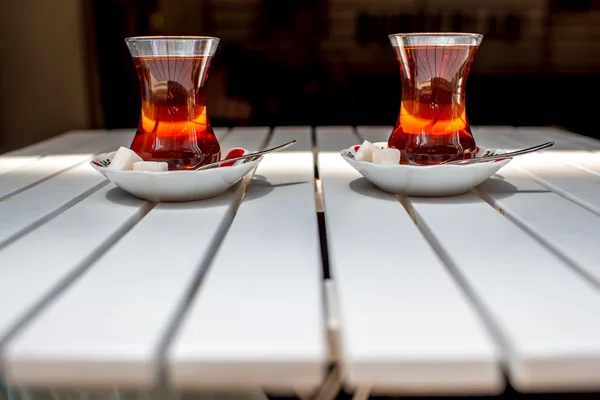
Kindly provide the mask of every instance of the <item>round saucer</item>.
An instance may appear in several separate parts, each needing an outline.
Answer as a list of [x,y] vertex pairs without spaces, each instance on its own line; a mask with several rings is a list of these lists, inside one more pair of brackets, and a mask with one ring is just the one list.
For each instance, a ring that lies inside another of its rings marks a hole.
[[[262,161],[263,156],[253,161],[246,159],[224,164],[214,168],[197,171],[173,171],[157,172],[122,170],[107,168],[116,152],[96,155],[90,162],[91,166],[104,175],[107,179],[134,196],[147,200],[159,202],[191,201],[205,199],[217,196],[225,192],[239,181]],[[247,149],[237,148],[221,150],[221,159],[237,157],[248,153]]]
[[[459,195],[467,192],[490,177],[510,162],[511,158],[492,160],[486,162],[467,164],[448,164],[423,166],[402,164],[388,165],[382,165],[364,161],[357,161],[355,157],[360,145],[356,145],[341,151],[341,156],[366,179],[382,190],[394,194],[421,197],[439,197]],[[478,146],[475,153],[475,158],[504,153],[503,149],[489,149]],[[387,143],[383,142],[372,143],[381,148],[387,148]]]

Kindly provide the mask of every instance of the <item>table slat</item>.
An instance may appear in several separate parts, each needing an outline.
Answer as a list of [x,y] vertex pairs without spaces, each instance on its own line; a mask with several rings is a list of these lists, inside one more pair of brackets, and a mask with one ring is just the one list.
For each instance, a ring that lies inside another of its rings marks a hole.
[[229,128],[225,127],[213,127],[213,130],[218,140],[221,141],[226,135],[229,131]]
[[52,176],[69,169],[78,164],[81,164],[92,158],[93,154],[82,154],[78,155],[45,156],[23,167],[6,173],[0,176],[0,201],[13,193],[30,186],[44,179]]
[[339,154],[341,150],[346,149],[353,145],[360,144],[362,141],[356,134],[352,127],[316,127],[316,142],[319,152],[335,152]]
[[[16,235],[34,227],[66,209],[92,193],[107,181],[85,161],[91,157],[91,153],[85,156],[77,155],[80,151],[90,151],[99,152],[109,148],[117,147],[129,139],[126,135],[108,135],[103,131],[98,133],[94,132],[71,134],[64,136],[69,138],[67,142],[60,139],[51,143],[61,142],[60,148],[66,155],[46,157],[52,162],[45,161],[45,157],[0,176],[0,188],[4,185],[4,190],[0,189],[0,217],[3,222],[0,226],[0,246]],[[67,165],[72,167],[54,176],[47,175],[46,171],[38,171],[44,166],[49,169],[54,168],[56,173],[61,170],[63,160]],[[70,149],[68,143],[73,144],[73,140],[80,141],[73,145],[75,150]],[[73,167],[74,158],[81,162]],[[36,177],[32,182],[31,176]]]
[[[569,155],[554,153],[547,153],[533,157],[522,157],[522,159],[515,159],[515,166],[532,175],[541,183],[555,192],[587,208],[600,215],[600,154],[581,154],[581,158],[578,154],[569,153]],[[578,165],[586,165],[585,170]],[[598,172],[593,171],[598,168]]]
[[[160,204],[121,238],[146,213],[145,202],[126,196],[106,198],[117,190],[84,162],[94,153],[109,151],[130,143],[135,130],[73,132],[0,156],[0,242],[0,281],[11,286],[0,295],[4,313],[0,317],[0,340],[48,295],[53,294],[116,241],[115,245],[8,341],[0,358],[11,382],[22,385],[113,386],[152,386],[162,365],[163,347],[176,332],[166,354],[170,383],[187,388],[259,387],[312,389],[321,383],[327,358],[319,245],[314,200],[312,141],[309,127],[276,128],[268,146],[299,138],[294,148],[265,157],[219,251],[219,239],[228,229],[244,191],[244,184],[217,199],[194,203]],[[339,308],[343,360],[351,387],[371,387],[374,392],[427,394],[438,393],[493,393],[502,389],[496,346],[480,318],[482,312],[501,346],[511,382],[519,391],[600,390],[600,271],[594,239],[600,222],[598,141],[552,128],[474,127],[477,143],[488,147],[517,148],[553,139],[558,147],[539,154],[517,158],[471,194],[445,199],[406,199],[425,237],[421,234],[397,199],[368,184],[335,152],[364,140],[386,141],[392,127],[358,127],[358,137],[351,127],[318,127],[319,171],[324,186],[330,261],[337,297],[332,303]],[[265,142],[269,128],[214,129],[222,146],[258,150]],[[463,227],[482,225],[495,227],[488,236]],[[93,234],[83,234],[83,219],[96,219]],[[187,313],[183,314],[199,280],[202,284]],[[193,225],[193,235],[180,235],[182,227]],[[365,248],[377,248],[376,262]],[[373,210],[373,217],[361,218],[366,208]],[[505,213],[503,217],[475,194]],[[28,275],[37,278],[27,285]]]
[[[169,339],[173,326],[195,289],[199,275],[206,267],[230,223],[245,189],[245,182],[220,197],[197,202],[179,203],[160,203],[75,282],[47,307],[10,342],[5,350],[6,372],[9,380],[24,385],[93,386],[105,387],[122,386],[149,387],[155,384],[160,368],[159,358],[165,341]],[[247,145],[252,145],[246,136]]]
[[279,389],[314,388],[321,384],[324,377],[326,358],[321,261],[314,195],[313,162],[310,128],[282,128],[276,130],[269,146],[296,139],[299,143],[285,152],[267,155],[257,169],[255,177],[229,231],[222,244],[196,298],[189,311],[170,351],[169,362],[173,384],[189,388],[212,388],[216,387],[243,388],[269,387]]
[[181,305],[206,252],[213,246],[212,239],[221,223],[233,213],[231,209],[233,198],[232,194],[200,203],[162,204],[155,208],[85,274],[70,287],[10,343],[6,351],[8,379],[18,384],[73,385],[99,385],[107,387],[118,385],[148,387],[154,383],[158,372],[155,360],[162,340],[167,331],[169,323]]
[[[596,216],[572,202],[552,192],[553,190],[581,205],[587,200],[589,208],[596,206],[597,188],[596,177],[561,162],[566,154],[570,154],[578,160],[582,158],[592,159],[592,153],[567,149],[582,148],[579,143],[564,138],[560,130],[536,128],[479,127],[474,131],[478,143],[488,147],[519,148],[536,144],[552,139],[559,145],[541,155],[535,154],[516,158],[495,176],[478,187],[478,193],[506,215],[574,265],[589,279],[598,281],[600,274],[597,246],[595,238],[599,222]],[[597,334],[598,326],[594,326],[591,332],[573,335],[570,331],[556,327],[571,324],[581,327],[580,318],[586,318],[576,311],[578,307],[586,308],[585,300],[576,298],[571,317],[562,315],[556,320],[546,321],[544,327],[553,324],[556,337],[547,338],[540,336],[539,340],[546,343],[543,349],[533,349],[529,343],[515,359],[525,367],[514,367],[518,371],[511,374],[522,390],[536,390],[571,389],[578,384],[589,387],[598,377],[585,371],[599,361],[597,344],[589,343],[589,357],[584,356],[587,337]],[[555,287],[563,281],[557,276],[553,286],[539,288],[548,298],[555,289],[560,299],[569,296],[570,289],[577,291],[581,287],[586,287],[584,296],[594,297],[593,291],[583,278],[571,272],[569,281],[575,286]],[[569,268],[560,262],[554,262],[556,273],[551,267],[549,277],[569,273]],[[555,302],[542,306],[540,313],[553,314],[552,308]],[[535,274],[528,280],[532,287],[539,287],[538,279]],[[567,305],[562,305],[563,314],[570,314]],[[534,262],[546,268],[545,262],[539,259]],[[544,187],[535,181],[533,177],[544,182]],[[548,277],[541,269],[535,273]],[[519,239],[512,238],[513,243]]]
[[589,152],[575,151],[565,151],[560,153],[548,153],[544,156],[549,156],[559,161],[569,164],[596,175],[600,175],[600,151]]
[[[502,390],[503,382],[497,360],[496,348],[475,310],[422,235],[396,197],[380,191],[367,182],[337,154],[319,153],[319,172],[323,187],[331,272],[337,288],[342,342],[341,357],[350,387],[369,387],[375,392],[427,394],[440,393],[495,393]],[[349,131],[334,148],[342,148],[354,138]],[[317,131],[317,143],[323,143],[319,131]],[[326,142],[328,152],[334,142]]]
[[[497,126],[477,126],[472,129],[478,145],[480,143],[479,139],[487,140],[494,137],[504,144],[502,146],[511,146],[515,149],[536,145],[549,141],[554,141],[555,146],[542,152],[547,153],[562,153],[566,151],[578,150],[582,150],[586,152],[595,151],[600,151],[600,141],[595,139],[553,127],[519,127]],[[501,147],[501,146],[491,145],[487,144],[492,147]]]
[[[547,153],[540,155],[529,155],[516,158],[493,177],[478,187],[479,193],[497,208],[501,210],[509,217],[525,228],[560,255],[567,259],[600,285],[600,252],[596,238],[600,221],[600,176],[585,171],[559,161],[563,151],[555,153]],[[582,152],[567,152],[575,157]],[[504,136],[505,141],[516,143],[510,138]],[[585,153],[584,157],[592,158],[591,153]],[[542,182],[544,186],[532,179]]]
[[90,153],[97,154],[115,151],[121,146],[129,147],[133,139],[134,132],[125,130],[117,134],[115,133],[106,133],[101,136],[95,136],[76,146],[72,146],[70,152],[77,151],[81,153]]
[[[508,366],[511,383],[520,391],[543,391],[580,389],[584,388],[595,389],[600,388],[600,318],[600,292],[538,242],[479,198],[471,194],[451,198],[411,199],[411,205],[420,227],[462,278],[478,300],[503,339],[504,355]],[[526,201],[527,194],[517,193],[522,201]],[[544,196],[548,192],[543,192],[535,195]]]
[[42,223],[47,219],[76,203],[99,188],[103,184],[107,182],[103,176],[96,171],[87,163],[83,163],[25,191],[4,199],[0,203],[0,247],[13,236]]
[[102,130],[95,130],[91,131],[70,131],[62,134],[4,154],[3,156],[42,156],[50,154],[60,155],[84,153],[88,151],[82,151],[78,148],[84,145],[91,140],[99,139],[105,138],[107,132]]
[[292,140],[296,140],[298,142],[292,146],[279,151],[284,152],[312,152],[313,147],[312,132],[312,127],[278,127],[274,128],[272,137],[267,146],[268,148],[284,144]]
[[538,185],[533,182],[527,190],[518,190],[512,179],[526,179],[528,175],[513,169],[511,174],[500,171],[498,177],[492,178],[480,185],[478,189],[484,198],[488,199],[493,205],[529,231],[563,257],[567,259],[595,280],[600,286],[600,250],[597,237],[600,224],[600,216],[596,215],[572,202]]
[[358,126],[356,130],[358,134],[363,140],[367,140],[372,143],[377,142],[387,142],[392,132],[393,128],[392,126]]
[[[95,154],[111,150],[116,150],[119,146],[124,145],[131,141],[132,134],[109,135],[104,132],[90,131],[64,136],[70,140],[58,139],[51,143],[56,146],[56,153],[65,153],[57,155],[49,155],[37,158],[28,163],[23,164],[20,168],[15,168],[0,176],[0,200],[19,192],[61,172],[87,161]],[[7,156],[0,158],[0,173],[2,164],[4,158],[23,157],[27,159],[33,156]]]
[[[600,215],[600,153],[594,153],[582,150],[550,150],[541,153],[515,158],[508,167],[513,168],[517,167],[556,193]],[[510,143],[511,147],[519,147],[532,145],[542,140],[525,132],[533,132],[533,135],[541,135],[540,131],[532,130],[525,131],[517,130],[499,132],[503,141]],[[560,131],[548,130],[553,133],[551,138],[555,141],[570,144],[569,135],[564,134]]]
[[34,156],[0,156],[0,174],[2,174],[19,168],[29,164],[40,157]]
[[600,141],[595,139],[580,135],[561,129],[553,127],[516,127],[510,138],[523,144],[533,143],[531,145],[539,144],[546,141],[551,140],[555,142],[556,146],[545,152],[571,150],[577,150],[596,151],[600,150]]
[[74,275],[84,269],[93,258],[96,252],[106,246],[125,229],[140,218],[145,202],[128,195],[113,184],[109,184],[55,218],[0,251],[0,279],[3,289],[0,293],[0,302],[2,309],[0,316],[0,344],[13,327],[62,282],[66,282]]
[[256,151],[263,147],[265,141],[270,131],[268,127],[237,127],[232,129],[229,133],[220,139],[220,144],[222,148],[241,147],[251,151]]
[[494,149],[503,149],[508,151],[522,148],[523,146],[519,144],[515,144],[510,138],[506,137],[514,133],[514,127],[500,127],[474,126],[472,129],[473,136],[477,145]]

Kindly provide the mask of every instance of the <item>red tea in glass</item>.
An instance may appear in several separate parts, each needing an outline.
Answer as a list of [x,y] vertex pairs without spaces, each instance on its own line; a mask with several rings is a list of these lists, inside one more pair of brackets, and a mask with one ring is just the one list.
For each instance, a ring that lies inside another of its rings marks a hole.
[[170,170],[181,170],[190,169],[219,160],[220,154],[220,146],[207,117],[205,85],[211,60],[218,45],[218,39],[203,37],[142,37],[125,39],[134,60],[141,88],[142,105],[138,128],[130,148],[147,161],[160,161],[167,162]]
[[402,79],[402,94],[400,112],[395,126],[389,138],[388,146],[401,150],[403,162],[424,165],[430,165],[445,161],[472,157],[475,150],[475,141],[471,132],[466,113],[465,89],[468,73],[476,51],[483,36],[476,34],[465,34],[429,33],[427,34],[402,34],[390,35],[390,39],[396,51]]

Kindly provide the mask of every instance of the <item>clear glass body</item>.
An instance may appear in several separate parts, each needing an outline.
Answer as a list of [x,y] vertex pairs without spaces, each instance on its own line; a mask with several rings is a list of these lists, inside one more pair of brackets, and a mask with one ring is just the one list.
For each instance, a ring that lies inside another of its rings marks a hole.
[[396,34],[388,36],[396,52],[402,80],[402,93],[400,111],[394,128],[388,142],[388,146],[399,149],[402,153],[402,162],[423,165],[428,165],[450,160],[472,157],[475,150],[475,142],[471,132],[466,113],[466,94],[465,90],[468,73],[476,51],[482,39],[482,35],[462,33],[422,33],[418,34]]
[[132,37],[125,40],[134,61],[139,80],[142,100],[140,117],[137,131],[130,148],[147,161],[163,161],[168,163],[170,170],[189,169],[219,160],[220,147],[207,115],[205,86],[211,61],[218,47],[219,39],[212,37]]

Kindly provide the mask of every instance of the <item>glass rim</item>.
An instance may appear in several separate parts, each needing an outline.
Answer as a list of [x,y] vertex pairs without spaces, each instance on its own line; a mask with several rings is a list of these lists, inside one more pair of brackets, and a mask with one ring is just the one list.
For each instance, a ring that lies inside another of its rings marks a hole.
[[178,41],[191,40],[202,41],[221,40],[217,37],[211,36],[134,36],[132,37],[128,37],[124,39],[126,42],[131,41]]
[[476,33],[462,32],[412,32],[410,33],[397,33],[388,35],[389,38],[398,37],[403,37],[426,36],[433,36],[450,37],[454,36],[455,37],[466,37],[479,38],[483,38],[483,34]]

